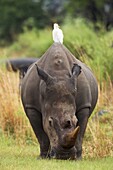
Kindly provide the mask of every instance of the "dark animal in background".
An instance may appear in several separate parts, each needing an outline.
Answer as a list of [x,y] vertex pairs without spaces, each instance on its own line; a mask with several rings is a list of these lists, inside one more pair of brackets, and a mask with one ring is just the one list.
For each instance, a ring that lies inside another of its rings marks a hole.
[[21,95],[23,105],[32,127],[35,133],[40,145],[40,157],[45,158],[47,157],[61,159],[81,159],[82,155],[82,144],[85,131],[87,125],[88,119],[93,111],[97,102],[98,94],[97,82],[91,70],[83,63],[75,58],[65,46],[61,44],[54,43],[37,62],[29,68],[22,82]]
[[19,71],[19,78],[20,82],[19,85],[21,86],[22,79],[23,79],[27,71],[29,66],[38,60],[37,58],[22,58],[18,59],[10,59],[6,61],[6,67],[8,71],[12,71],[16,72]]
[[6,67],[8,71],[12,71],[13,70],[15,72],[19,71],[20,72],[20,76],[23,78],[25,74],[26,73],[29,66],[38,60],[37,58],[21,58],[19,59],[10,59],[6,61]]

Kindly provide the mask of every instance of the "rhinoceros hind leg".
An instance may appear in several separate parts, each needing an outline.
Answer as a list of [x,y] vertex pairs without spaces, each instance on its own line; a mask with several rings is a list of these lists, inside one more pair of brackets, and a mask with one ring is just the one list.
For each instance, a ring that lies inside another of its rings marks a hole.
[[29,119],[30,123],[37,138],[40,145],[40,156],[38,157],[43,158],[47,158],[48,156],[49,145],[50,145],[48,137],[45,132],[43,128],[42,122],[42,118],[41,113],[34,109],[33,109],[29,108],[31,109],[26,109],[26,113]]

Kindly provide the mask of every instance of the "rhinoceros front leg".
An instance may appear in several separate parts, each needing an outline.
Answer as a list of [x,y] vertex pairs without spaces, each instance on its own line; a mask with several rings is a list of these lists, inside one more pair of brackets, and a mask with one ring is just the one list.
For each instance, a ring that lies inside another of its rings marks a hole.
[[29,119],[31,125],[37,138],[40,145],[40,157],[43,158],[47,158],[48,156],[49,145],[50,143],[48,137],[45,132],[43,128],[42,121],[42,117],[41,113],[34,109],[28,109],[27,108],[26,113]]
[[83,139],[87,124],[89,116],[89,108],[85,108],[81,110],[77,113],[78,122],[78,126],[80,126],[80,130],[78,134],[75,146],[77,150],[77,159],[82,159],[82,145]]

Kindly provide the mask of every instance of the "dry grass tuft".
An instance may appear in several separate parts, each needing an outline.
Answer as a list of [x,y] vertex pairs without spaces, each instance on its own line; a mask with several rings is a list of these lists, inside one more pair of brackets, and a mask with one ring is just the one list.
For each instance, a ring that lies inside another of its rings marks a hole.
[[0,128],[2,133],[7,135],[11,135],[19,142],[25,142],[25,140],[30,140],[34,136],[31,129],[30,125],[27,119],[21,106],[21,102],[19,92],[19,75],[12,72],[7,72],[4,70],[0,70],[0,101],[1,99],[0,106]]
[[[101,87],[99,84],[99,97],[97,106],[95,110],[95,114],[93,114],[89,121],[86,131],[84,142],[84,156],[87,157],[93,158],[96,157],[100,157],[113,156],[113,86],[110,79],[106,82],[106,81],[101,83]],[[102,111],[104,113],[101,115],[98,114]]]
[[[97,158],[102,157],[113,156],[113,125],[110,123],[113,122],[113,118],[109,121],[107,123],[103,122],[104,117],[98,117],[98,116],[94,119],[90,120],[88,124],[87,129],[85,136],[84,145],[84,157]],[[110,118],[112,115],[111,113],[108,117]]]

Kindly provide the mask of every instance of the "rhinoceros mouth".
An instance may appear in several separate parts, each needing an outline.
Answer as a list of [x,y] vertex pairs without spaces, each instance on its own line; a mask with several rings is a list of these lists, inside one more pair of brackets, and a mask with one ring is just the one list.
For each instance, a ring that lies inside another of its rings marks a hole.
[[71,148],[75,145],[76,140],[80,129],[80,127],[78,126],[73,129],[68,128],[70,129],[65,129],[61,130],[60,127],[59,123],[57,119],[55,119],[53,120],[55,131],[56,129],[56,133],[58,134],[59,141],[59,145],[60,145],[64,148],[70,149]]
[[79,131],[80,127],[78,125],[75,129],[68,133],[67,133],[63,136],[61,146],[64,148],[68,149],[72,148],[75,144]]
[[67,133],[61,138],[63,139],[59,138],[59,142],[58,146],[51,148],[50,154],[50,158],[59,159],[68,160],[66,159],[72,160],[76,160],[76,152],[75,143],[79,130],[79,126],[77,126],[74,130],[69,133]]
[[58,149],[54,148],[53,148],[50,153],[50,158],[55,159],[70,160],[76,160],[76,148],[74,147],[70,149],[65,149],[61,147],[57,148]]

